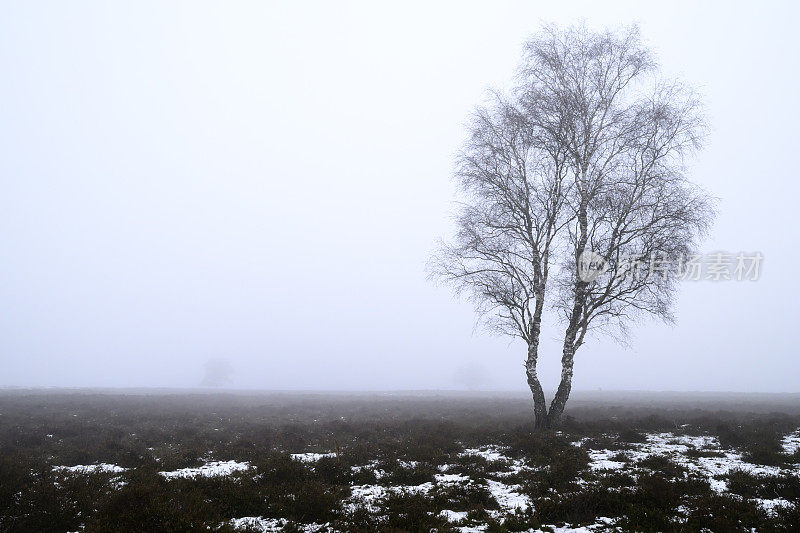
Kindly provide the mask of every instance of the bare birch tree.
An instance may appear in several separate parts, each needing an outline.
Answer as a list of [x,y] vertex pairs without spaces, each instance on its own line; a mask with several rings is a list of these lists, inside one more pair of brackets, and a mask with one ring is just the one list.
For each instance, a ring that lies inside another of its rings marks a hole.
[[[499,99],[491,109],[478,109],[455,174],[467,197],[458,218],[458,231],[453,243],[443,246],[432,273],[461,290],[467,289],[490,324],[527,342],[526,374],[533,396],[537,428],[558,426],[571,390],[575,354],[591,330],[624,332],[631,319],[650,314],[669,321],[677,282],[673,269],[678,259],[692,253],[712,214],[708,197],[684,177],[684,158],[700,146],[703,124],[698,98],[675,82],[662,80],[650,52],[641,44],[636,27],[620,32],[594,33],[581,26],[561,30],[552,26],[527,43],[518,83],[511,100]],[[542,314],[548,299],[565,324],[560,383],[548,411],[536,370]],[[588,258],[601,258],[606,270],[602,276],[587,276],[580,270]],[[636,258],[636,270],[629,268]]]

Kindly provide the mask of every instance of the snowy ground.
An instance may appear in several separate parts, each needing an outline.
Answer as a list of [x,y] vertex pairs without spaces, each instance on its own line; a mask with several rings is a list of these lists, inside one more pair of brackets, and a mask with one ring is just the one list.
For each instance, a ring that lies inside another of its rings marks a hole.
[[[786,468],[758,465],[744,461],[741,453],[723,449],[715,437],[705,436],[677,436],[671,433],[647,434],[647,443],[633,444],[634,450],[590,450],[590,468],[594,470],[611,470],[625,468],[627,463],[623,461],[613,460],[621,455],[634,463],[655,456],[665,456],[674,462],[685,467],[691,472],[706,477],[714,490],[719,493],[727,491],[726,482],[716,479],[735,469],[743,470],[756,475],[779,475],[783,473],[798,472],[798,464],[793,468]],[[719,454],[719,457],[701,457],[693,458],[686,455],[691,448]],[[575,442],[574,445],[580,446],[582,442]],[[787,450],[791,447],[784,445],[784,449]]]
[[[645,436],[645,442],[627,443],[624,449],[587,449],[590,461],[585,475],[614,471],[623,471],[636,477],[643,470],[639,463],[653,457],[665,457],[687,470],[689,474],[707,479],[712,489],[721,495],[729,492],[724,477],[734,469],[757,475],[789,475],[800,476],[800,464],[791,464],[785,467],[767,466],[747,462],[739,452],[722,447],[716,437],[680,435],[669,433],[653,433]],[[462,458],[476,457],[486,459],[490,472],[483,478],[477,480],[453,471],[459,469],[457,464],[442,464],[433,480],[417,485],[400,485],[372,484],[351,486],[350,496],[342,503],[345,510],[365,509],[374,513],[380,513],[382,503],[391,496],[406,494],[429,494],[452,486],[468,487],[476,484],[487,490],[500,508],[489,511],[489,516],[501,521],[510,514],[531,509],[533,503],[520,486],[507,481],[520,472],[537,470],[522,459],[511,457],[503,446],[467,447],[458,455]],[[249,462],[227,461],[210,461],[202,466],[158,473],[168,479],[225,476],[251,469]],[[469,509],[454,508],[441,511],[437,514],[463,533],[486,531],[486,524],[477,523],[468,516]],[[269,532],[282,530],[287,524],[287,520],[261,517],[242,517],[228,522],[235,528]],[[91,465],[55,466],[54,471],[121,474],[127,470],[114,464],[100,463]],[[598,531],[613,529],[614,519],[601,518],[595,524],[573,528],[568,525],[550,526],[544,530],[561,533]],[[335,453],[295,453],[290,456],[295,460],[311,466],[322,458],[335,457]],[[781,442],[785,453],[794,455],[800,447],[800,430],[785,436]],[[378,481],[387,474],[379,469],[379,462],[374,460],[362,465],[352,467],[353,472],[372,471]],[[778,498],[756,500],[768,513],[779,506],[792,506],[790,502]],[[309,533],[318,533],[332,530],[329,524],[305,524],[298,527]],[[401,467],[413,469],[420,464],[415,461],[399,461]],[[587,447],[585,439],[571,443],[577,447]],[[578,484],[586,484],[585,480],[579,477]]]
[[789,454],[793,454],[797,452],[800,447],[800,430],[788,435],[782,439],[782,445],[785,453]]
[[[800,465],[784,468],[753,464],[744,460],[741,453],[724,449],[716,437],[679,435],[671,433],[654,433],[646,436],[646,442],[631,444],[627,450],[590,450],[589,471],[626,470],[632,472],[637,469],[636,463],[655,456],[664,456],[687,469],[691,474],[705,477],[715,492],[724,493],[728,490],[725,481],[719,478],[736,469],[759,475],[800,474]],[[499,445],[464,449],[461,456],[476,456],[503,467],[492,474],[493,479],[485,479],[489,490],[502,511],[494,511],[498,517],[519,509],[524,511],[531,506],[531,500],[519,490],[520,486],[504,483],[502,479],[526,469],[533,470],[523,460],[509,457]],[[381,500],[393,494],[408,493],[429,493],[437,486],[456,484],[468,485],[476,482],[463,474],[447,474],[453,465],[441,465],[440,469],[443,473],[435,475],[435,481],[416,485],[401,485],[388,487],[383,485],[358,485],[351,487],[351,495],[344,504],[348,509],[362,506],[379,513]],[[445,509],[438,514],[464,533],[486,531],[486,525],[468,523],[468,509]],[[576,527],[564,526],[548,526],[539,531],[552,531],[558,533],[585,533],[613,529],[614,518],[600,518],[595,524]],[[782,441],[784,451],[790,455],[800,448],[800,430],[785,437]],[[247,525],[260,527],[264,531],[276,531],[282,525],[275,521],[248,518]],[[781,499],[758,499],[759,503],[767,510],[791,503]],[[306,462],[333,454],[294,454],[293,457]],[[375,468],[376,461],[366,465],[353,467],[354,471]],[[701,450],[705,456],[696,457],[686,454],[691,450]],[[313,524],[306,531],[321,531],[326,527]],[[406,462],[404,466],[415,466],[415,462]],[[583,442],[577,441],[573,445],[581,446]],[[376,478],[385,474],[378,471]]]

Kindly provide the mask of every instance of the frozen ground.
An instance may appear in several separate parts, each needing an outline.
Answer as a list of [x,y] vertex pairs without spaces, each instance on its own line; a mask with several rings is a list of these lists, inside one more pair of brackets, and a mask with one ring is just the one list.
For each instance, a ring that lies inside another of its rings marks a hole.
[[[678,464],[687,468],[690,472],[705,477],[716,492],[723,493],[727,490],[726,482],[717,479],[733,470],[741,470],[757,475],[776,475],[798,473],[798,465],[788,468],[758,465],[743,460],[742,454],[721,447],[716,437],[706,436],[678,436],[670,433],[647,434],[647,442],[632,444],[633,450],[611,450],[607,449],[590,451],[590,469],[595,470],[613,470],[626,468],[627,464],[639,462],[654,456],[666,457]],[[686,454],[690,450],[697,450],[718,456],[704,457],[691,457]],[[796,433],[785,438],[783,442],[795,443]],[[784,444],[784,449],[789,452],[791,445]],[[578,441],[574,445],[581,446],[582,442]],[[625,461],[617,460],[623,456]]]
[[529,404],[508,400],[384,399],[276,401],[272,403],[223,398],[67,397],[20,396],[0,401],[0,530],[135,530],[139,523],[163,524],[166,530],[219,530],[331,532],[343,531],[576,532],[629,530],[792,531],[800,519],[800,398],[792,398],[794,411],[783,405],[751,411],[729,408],[672,410],[667,407],[627,412],[620,405],[592,406],[558,432],[531,433]]
[[786,436],[782,440],[782,446],[786,454],[793,454],[800,450],[800,430]]
[[[628,444],[626,449],[589,449],[588,472],[622,471],[636,476],[642,469],[637,465],[653,457],[664,457],[685,468],[689,473],[706,479],[715,493],[724,494],[729,491],[723,477],[734,469],[762,476],[789,475],[800,476],[800,463],[783,467],[759,465],[744,460],[741,453],[722,447],[715,436],[678,435],[671,433],[653,433],[645,435],[645,442]],[[466,447],[458,456],[485,459],[492,473],[477,481],[465,474],[448,472],[459,467],[449,464],[440,465],[433,481],[415,485],[355,484],[350,487],[350,495],[343,502],[343,508],[351,511],[361,508],[378,515],[387,497],[407,494],[431,494],[435,491],[455,487],[468,487],[478,484],[487,489],[499,508],[488,513],[502,523],[503,517],[530,510],[532,502],[519,485],[505,482],[507,478],[535,469],[523,459],[511,457],[504,446]],[[201,466],[158,473],[168,479],[226,476],[251,469],[250,463],[235,461],[209,461]],[[228,522],[233,528],[267,532],[280,531],[289,523],[286,519],[255,517],[242,517]],[[487,526],[469,518],[469,509],[454,508],[440,511],[438,515],[463,533],[486,531]],[[572,527],[568,525],[546,526],[541,530],[561,533],[598,531],[613,529],[614,518],[600,518],[595,524]],[[78,473],[123,473],[128,469],[112,464],[97,464],[53,467],[54,471]],[[291,453],[292,460],[311,465],[323,458],[336,457],[335,452],[323,453]],[[785,436],[781,442],[785,454],[794,454],[800,447],[800,430]],[[773,512],[776,507],[794,505],[786,499],[755,498],[767,512]],[[351,468],[355,472],[372,471],[378,480],[387,474],[379,469],[377,460]],[[331,531],[330,524],[299,524],[301,530],[310,533]],[[419,461],[398,461],[402,467],[414,469],[419,465]],[[588,438],[571,443],[576,447],[583,447]],[[579,477],[578,485],[587,483]]]
[[[728,493],[728,487],[722,478],[734,469],[757,475],[800,475],[800,463],[784,467],[758,465],[744,460],[741,453],[722,447],[716,437],[683,435],[662,432],[645,435],[646,441],[641,443],[630,443],[627,449],[588,449],[590,460],[587,472],[622,471],[636,476],[641,470],[638,464],[652,457],[665,457],[685,468],[692,475],[707,479],[712,489],[719,494]],[[490,515],[502,522],[503,517],[532,508],[531,499],[523,493],[519,485],[505,482],[506,478],[536,469],[522,459],[509,456],[504,446],[465,447],[459,457],[480,457],[496,468],[485,479],[474,480],[467,475],[447,472],[458,467],[448,464],[438,466],[441,473],[435,474],[434,481],[414,485],[358,484],[350,486],[350,495],[343,503],[343,508],[351,511],[360,508],[379,515],[383,503],[391,496],[406,494],[430,494],[442,488],[483,484],[499,506],[498,510],[490,511]],[[166,477],[222,476],[251,467],[247,462],[210,462],[200,467],[160,473]],[[487,526],[470,519],[469,509],[454,508],[442,510],[437,514],[463,533],[486,531]],[[280,531],[288,524],[287,520],[261,517],[243,517],[229,522],[235,528],[267,532]],[[544,526],[533,531],[552,531],[558,533],[573,533],[613,530],[615,518],[600,518],[593,524],[573,527],[568,524]],[[785,436],[781,442],[785,453],[794,454],[800,446],[800,431]],[[303,463],[313,463],[325,457],[335,457],[335,453],[294,453],[290,457]],[[779,498],[771,499],[755,498],[757,502],[770,513],[778,506],[792,506],[792,502]],[[377,480],[387,475],[378,468],[378,461],[371,461],[367,464],[351,467],[354,472],[373,471]],[[115,465],[100,464],[60,468],[78,470],[82,469],[115,472],[124,471]],[[300,530],[312,533],[332,530],[330,524],[300,524]],[[419,463],[415,461],[399,461],[404,468],[415,468]],[[583,447],[585,439],[571,443],[577,447]],[[700,451],[700,454],[689,454],[690,450]],[[578,478],[578,484],[585,484],[585,480]]]

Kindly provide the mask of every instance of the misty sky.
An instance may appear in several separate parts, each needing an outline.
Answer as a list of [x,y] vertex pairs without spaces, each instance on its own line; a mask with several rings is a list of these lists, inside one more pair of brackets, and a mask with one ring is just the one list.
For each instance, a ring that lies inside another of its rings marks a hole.
[[[703,251],[760,252],[765,256],[759,282],[684,283],[673,327],[647,321],[636,327],[629,349],[603,338],[592,339],[576,356],[574,388],[800,392],[798,205],[798,168],[800,52],[797,4],[602,3],[366,3],[36,2],[0,3],[0,386],[198,386],[220,367],[229,386],[265,389],[446,389],[470,387],[525,391],[523,344],[476,330],[472,307],[426,279],[425,264],[438,238],[450,233],[454,194],[451,172],[469,112],[486,97],[488,87],[508,87],[524,41],[543,23],[585,22],[595,28],[637,22],[668,76],[677,76],[703,93],[712,127],[707,146],[690,168],[694,179],[718,198],[719,216]],[[546,389],[556,386],[562,328],[551,323],[544,332],[540,364]]]

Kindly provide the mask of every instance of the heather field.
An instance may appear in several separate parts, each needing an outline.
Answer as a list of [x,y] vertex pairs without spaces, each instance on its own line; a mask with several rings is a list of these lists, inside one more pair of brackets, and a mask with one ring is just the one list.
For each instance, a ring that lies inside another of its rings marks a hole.
[[609,393],[576,394],[560,431],[533,432],[529,399],[511,394],[405,393],[382,394],[224,393],[181,393],[142,391],[16,391],[0,394],[0,531],[701,531],[793,531],[800,522],[800,402],[796,395],[760,395]]

